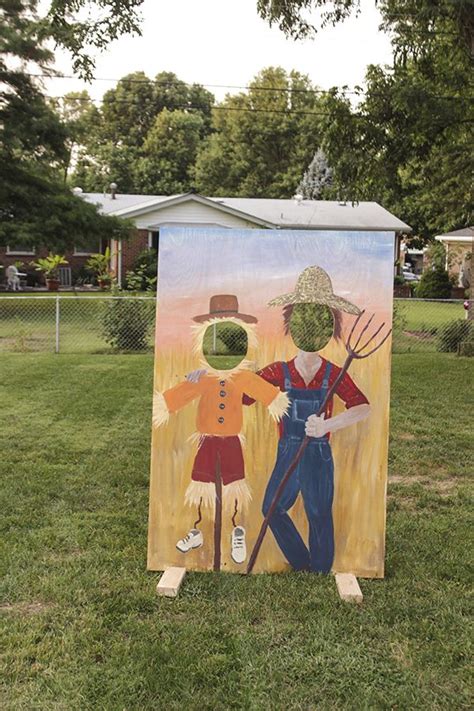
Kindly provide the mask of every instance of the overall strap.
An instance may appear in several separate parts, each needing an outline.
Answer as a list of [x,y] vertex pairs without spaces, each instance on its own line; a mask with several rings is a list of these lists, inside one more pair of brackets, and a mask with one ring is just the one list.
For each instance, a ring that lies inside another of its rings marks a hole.
[[323,393],[324,398],[328,389],[329,382],[332,366],[332,364],[328,361],[327,361],[323,379],[322,387]]
[[284,381],[284,390],[287,391],[292,388],[290,373],[287,362],[283,362],[282,365],[283,365]]

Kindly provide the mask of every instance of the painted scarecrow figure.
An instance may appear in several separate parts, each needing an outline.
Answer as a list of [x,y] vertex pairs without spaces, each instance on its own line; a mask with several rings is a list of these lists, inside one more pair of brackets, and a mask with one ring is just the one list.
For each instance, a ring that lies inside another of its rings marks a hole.
[[[239,364],[228,370],[215,369],[206,361],[201,362],[207,372],[196,382],[187,380],[162,393],[154,392],[153,425],[157,427],[165,423],[171,415],[199,397],[196,423],[199,445],[193,466],[190,483],[185,494],[185,502],[198,510],[198,519],[186,535],[177,542],[177,549],[184,553],[203,545],[203,533],[196,527],[201,519],[201,506],[208,509],[215,515],[215,529],[223,510],[232,517],[231,554],[236,563],[243,563],[246,558],[245,528],[238,526],[235,519],[238,511],[242,512],[251,500],[251,493],[246,481],[240,434],[243,423],[243,397],[249,397],[266,405],[271,416],[278,422],[288,409],[288,396],[277,387],[249,370],[249,362],[243,359]],[[216,295],[211,297],[209,313],[195,316],[195,351],[203,357],[204,351],[204,337],[209,328],[225,322],[244,329],[249,347],[256,345],[255,324],[258,320],[251,315],[240,313],[237,297],[233,295]],[[220,528],[214,542],[219,548],[217,564],[215,549],[214,567],[218,568],[220,564]]]
[[[280,433],[276,461],[265,492],[262,508],[265,517],[270,511],[270,507],[280,484],[306,436],[310,436],[310,441],[285,487],[269,520],[269,526],[283,554],[294,569],[330,573],[334,556],[334,538],[332,510],[334,487],[334,467],[329,434],[366,418],[371,410],[368,400],[355,384],[347,372],[341,373],[341,369],[317,353],[334,337],[339,339],[341,331],[341,312],[356,315],[362,313],[358,307],[334,293],[329,275],[319,266],[310,266],[300,274],[294,292],[277,297],[269,302],[269,306],[282,306],[286,333],[290,333],[299,350],[297,356],[288,362],[275,362],[258,371],[259,375],[288,395],[290,402],[289,410],[280,422]],[[288,513],[296,501],[301,493],[309,526],[309,538],[307,546]],[[345,404],[346,411],[336,416],[332,416],[333,404],[331,396],[321,416],[317,414],[329,390],[337,382],[335,393]],[[253,399],[244,396],[244,404],[252,404]]]

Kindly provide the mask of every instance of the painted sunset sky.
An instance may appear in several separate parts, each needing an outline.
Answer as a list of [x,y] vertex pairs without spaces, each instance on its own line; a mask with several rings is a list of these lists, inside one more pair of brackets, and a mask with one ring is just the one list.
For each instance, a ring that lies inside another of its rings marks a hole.
[[272,230],[209,228],[186,228],[171,227],[160,230],[158,286],[157,347],[164,348],[178,344],[188,347],[191,343],[192,316],[208,313],[210,297],[215,294],[235,294],[239,302],[240,312],[257,316],[259,338],[269,334],[282,333],[281,307],[267,307],[268,302],[274,297],[293,291],[299,274],[308,266],[317,265],[326,270],[332,281],[334,293],[354,303],[387,323],[391,322],[393,283],[394,237],[392,232]]

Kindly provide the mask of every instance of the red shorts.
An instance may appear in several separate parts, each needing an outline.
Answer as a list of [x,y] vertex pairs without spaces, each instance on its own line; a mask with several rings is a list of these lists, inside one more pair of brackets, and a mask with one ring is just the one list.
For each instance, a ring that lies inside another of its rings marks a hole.
[[195,458],[191,478],[195,481],[210,483],[215,483],[215,475],[218,458],[220,461],[220,468],[223,485],[226,485],[232,482],[243,479],[245,475],[243,455],[240,440],[238,436],[204,436]]

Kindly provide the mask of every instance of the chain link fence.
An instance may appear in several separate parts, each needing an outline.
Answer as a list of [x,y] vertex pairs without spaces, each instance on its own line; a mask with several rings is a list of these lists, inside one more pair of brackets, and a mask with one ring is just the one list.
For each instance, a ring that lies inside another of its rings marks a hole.
[[[0,352],[42,352],[73,353],[144,352],[153,348],[156,298],[149,296],[43,296],[16,295],[12,296],[0,296]],[[393,353],[425,352],[450,352],[474,356],[474,321],[467,318],[467,311],[460,300],[396,299],[394,303]],[[247,346],[246,336],[233,327],[223,326],[220,331],[214,330],[205,336],[205,348],[209,355],[229,359],[240,359]],[[470,310],[474,315],[474,301]]]
[[74,353],[135,352],[151,350],[153,346],[156,298],[152,297],[123,296],[117,297],[71,296],[0,296],[0,352],[41,352]]
[[469,310],[464,307],[465,302],[461,300],[430,300],[410,298],[410,299],[394,299],[392,352],[397,353],[424,352],[449,352],[461,355],[474,355],[474,301],[468,302]]

